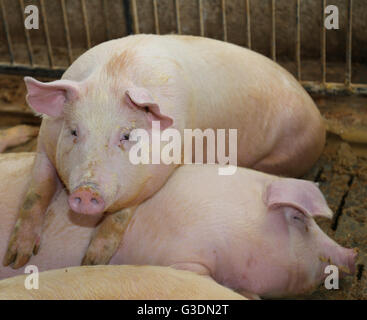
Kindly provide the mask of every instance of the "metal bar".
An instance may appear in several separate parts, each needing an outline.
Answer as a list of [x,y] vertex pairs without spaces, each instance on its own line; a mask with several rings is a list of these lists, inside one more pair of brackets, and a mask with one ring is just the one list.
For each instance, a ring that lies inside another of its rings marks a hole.
[[271,52],[272,60],[275,61],[276,61],[276,22],[275,9],[276,5],[275,4],[275,0],[272,0],[271,3],[271,16],[272,28],[271,47]]
[[55,78],[60,78],[65,71],[66,69],[62,68],[58,68],[50,69],[47,67],[34,66],[32,67],[28,65],[15,64],[11,65],[7,64],[0,64],[0,73],[7,74],[27,75],[34,76],[46,77]]
[[61,0],[62,11],[63,15],[64,27],[66,40],[67,44],[68,54],[69,64],[73,63],[72,62],[72,49],[71,44],[70,33],[68,23],[67,13],[66,11],[65,0]]
[[335,96],[336,95],[352,95],[350,94],[361,96],[367,96],[367,84],[352,84],[348,87],[342,83],[337,83],[327,82],[323,84],[313,81],[301,81],[301,83],[304,87],[309,93],[327,95]]
[[177,33],[180,34],[181,34],[182,31],[181,30],[180,12],[179,4],[179,0],[175,0],[175,7],[176,17]]
[[301,80],[301,40],[300,13],[300,0],[297,0],[296,5],[296,46],[295,50],[296,54],[296,62],[297,74],[297,78],[300,82]]
[[[315,94],[322,94],[328,96],[340,96],[344,95],[367,96],[367,84],[354,83],[347,87],[342,83],[325,83],[325,85],[319,83],[315,81],[301,81],[301,83],[306,90],[310,93]],[[16,64],[12,65],[6,64],[0,64],[0,74],[5,74],[26,75],[43,77],[56,78],[60,78],[66,69],[64,68],[57,68],[51,69],[44,67],[31,67],[28,65]]]
[[[31,41],[28,29],[24,27],[24,32],[26,40],[27,46],[27,51],[29,59],[30,65],[33,66],[33,53]],[[19,4],[21,13],[21,18],[23,22],[25,18],[24,13],[25,8],[23,0],[19,0]]]
[[48,56],[49,63],[49,67],[52,68],[54,67],[52,47],[51,44],[49,32],[47,21],[47,17],[44,2],[44,0],[40,0],[41,11],[44,27],[45,40],[46,40]]
[[159,23],[158,8],[157,4],[157,0],[153,0],[153,6],[154,16],[155,30],[156,34],[160,34]]
[[227,41],[227,29],[226,12],[226,0],[222,0],[221,2],[222,12],[222,17],[223,33],[223,40],[226,41]]
[[204,23],[203,10],[203,4],[202,0],[198,0],[199,9],[199,13],[200,29],[200,35],[203,36],[205,35]]
[[134,33],[136,34],[140,33],[139,27],[138,14],[136,0],[131,0],[132,7],[133,21],[134,29]]
[[321,3],[322,8],[321,21],[320,25],[321,27],[321,80],[322,84],[325,84],[326,80],[326,31],[324,25],[325,16],[325,12],[326,0],[322,0]]
[[250,11],[250,0],[246,0],[246,18],[247,36],[247,46],[250,50],[251,48],[251,28]]
[[[122,7],[123,5],[125,19],[126,33],[129,35],[133,33],[132,17],[130,4],[130,0],[122,0]],[[106,28],[107,28],[108,35],[107,36],[109,40],[111,37],[109,30],[109,24],[107,24]],[[105,17],[106,21],[108,20],[107,13],[107,8]],[[106,9],[107,7],[107,0],[103,0],[106,4]]]
[[348,88],[351,84],[352,68],[352,6],[353,2],[352,0],[348,0],[347,16],[348,20],[347,33],[346,54],[346,67],[345,84]]
[[3,4],[3,0],[0,0],[1,13],[3,18],[2,20],[3,22],[3,26],[6,36],[7,43],[10,60],[10,64],[14,64],[14,57],[11,39],[7,18],[4,5]]
[[42,121],[42,117],[38,117],[29,109],[27,109],[23,110],[16,106],[10,104],[10,105],[3,105],[0,111],[0,119],[7,117],[21,117],[21,122],[22,124],[35,125],[40,125]]
[[90,32],[88,22],[87,10],[86,7],[85,0],[80,0],[81,2],[83,18],[84,27],[86,34],[86,38],[87,48],[90,49],[91,47]]
[[106,39],[109,40],[111,39],[110,28],[108,16],[107,9],[107,0],[103,0],[102,2],[103,10],[104,19],[106,28]]

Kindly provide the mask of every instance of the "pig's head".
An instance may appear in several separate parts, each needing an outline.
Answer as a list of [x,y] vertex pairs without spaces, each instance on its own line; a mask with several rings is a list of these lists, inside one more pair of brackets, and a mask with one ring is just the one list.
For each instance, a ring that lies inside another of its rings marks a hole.
[[332,213],[319,189],[315,183],[303,180],[283,178],[270,183],[267,187],[263,199],[267,209],[264,217],[263,232],[265,236],[261,245],[265,253],[263,259],[264,263],[262,267],[263,277],[257,293],[264,296],[288,296],[296,294],[309,293],[319,285],[329,274],[324,271],[329,264],[338,267],[339,276],[354,273],[357,252],[352,249],[343,248],[325,234],[314,221],[314,217],[320,216],[328,218],[332,218]]
[[157,164],[133,164],[129,159],[129,151],[136,142],[131,141],[130,133],[134,129],[144,129],[151,135],[152,121],[160,121],[160,126],[162,130],[172,125],[173,121],[169,116],[162,114],[160,106],[156,103],[147,89],[130,85],[115,84],[89,79],[79,82],[68,80],[59,80],[47,83],[43,83],[27,76],[25,80],[28,92],[27,99],[29,105],[38,113],[51,117],[63,119],[62,126],[56,148],[56,167],[58,174],[70,193],[69,204],[72,210],[79,213],[92,214],[98,214],[106,211],[112,212],[131,205],[149,196],[162,185],[172,171],[172,166]]

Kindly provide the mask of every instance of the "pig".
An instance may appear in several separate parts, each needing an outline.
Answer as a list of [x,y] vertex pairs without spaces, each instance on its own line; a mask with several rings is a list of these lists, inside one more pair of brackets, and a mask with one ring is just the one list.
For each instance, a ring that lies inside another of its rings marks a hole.
[[[109,41],[96,46],[79,57],[66,71],[60,80],[44,83],[29,77],[24,77],[28,93],[26,97],[29,106],[43,117],[38,142],[37,156],[32,173],[32,178],[2,264],[18,268],[24,265],[39,248],[44,214],[51,201],[65,185],[69,193],[68,203],[74,212],[85,214],[116,213],[112,219],[125,220],[126,224],[137,205],[157,192],[180,164],[133,164],[129,159],[129,152],[134,144],[129,135],[134,128],[146,129],[150,135],[153,121],[159,122],[161,131],[168,128],[177,129],[182,134],[184,129],[237,129],[237,162],[239,166],[249,167],[269,173],[298,176],[306,172],[321,154],[325,139],[325,130],[321,115],[311,98],[291,74],[268,58],[242,47],[216,40],[201,37],[170,35],[161,36],[140,34]],[[93,239],[86,255],[85,264],[92,263]],[[107,254],[114,245],[107,242],[103,245]],[[103,258],[94,255],[93,262],[98,264]],[[103,239],[97,231],[96,238]]]
[[[331,217],[332,213],[319,189],[313,182],[289,178],[283,178],[240,167],[232,176],[221,176],[217,174],[218,165],[185,165],[177,169],[163,187],[153,196],[138,206],[125,231],[114,255],[109,263],[113,265],[159,265],[193,272],[213,279],[217,282],[249,298],[294,296],[312,291],[325,277],[324,269],[329,264],[337,265],[340,275],[352,274],[355,270],[356,250],[343,248],[323,233],[314,220],[316,216]],[[43,231],[45,242],[31,263],[43,271],[79,265],[94,229],[99,220],[96,215],[82,215],[71,211],[67,204],[67,193],[63,190],[48,208]],[[33,154],[0,156],[0,181],[7,181],[0,188],[0,210],[1,214],[0,235],[0,255],[6,251],[6,240],[11,231],[11,227],[16,219],[17,208],[29,184]],[[21,274],[24,270],[0,267],[0,279]]]
[[35,126],[23,125],[19,125],[5,129],[0,130],[0,153],[5,151],[7,148],[16,146],[24,143],[28,141],[32,138],[38,136],[39,128]]
[[83,266],[40,272],[38,282],[39,286],[38,290],[29,290],[25,288],[26,275],[9,278],[0,281],[0,300],[127,300],[246,300],[246,298],[225,287],[221,286],[211,279],[187,271],[174,269],[169,267],[149,266]]
[[324,272],[326,266],[330,264],[338,266],[340,274],[353,274],[355,269],[356,250],[343,248],[323,233],[314,220],[317,216],[332,218],[332,213],[316,184],[305,180],[279,177],[240,167],[235,174],[230,176],[220,176],[215,174],[217,165],[187,165],[179,168],[162,188],[154,197],[141,204],[130,221],[117,254],[111,260],[110,264],[134,264],[165,265],[194,272],[211,277],[221,284],[248,296],[248,293],[264,297],[283,297],[311,292],[327,276]]

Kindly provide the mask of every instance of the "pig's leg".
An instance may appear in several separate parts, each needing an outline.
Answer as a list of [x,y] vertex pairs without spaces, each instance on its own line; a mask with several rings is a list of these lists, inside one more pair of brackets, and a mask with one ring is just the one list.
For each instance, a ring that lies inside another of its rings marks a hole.
[[47,157],[45,153],[38,153],[36,157],[34,166],[32,172],[31,182],[23,203],[20,209],[19,215],[9,241],[8,248],[3,261],[3,265],[7,266],[13,263],[12,268],[16,269],[25,265],[33,254],[37,253],[40,243],[40,239],[43,220],[47,208],[60,184],[58,181],[56,172],[54,167]]
[[97,265],[108,264],[118,248],[131,218],[135,211],[136,206],[124,209],[115,213],[107,215],[104,219],[94,235],[93,236],[90,244],[82,261],[82,265]]
[[37,136],[39,132],[39,128],[34,126],[23,125],[19,125],[5,130],[0,130],[0,152],[4,152],[7,148],[19,145],[24,143],[31,139],[33,137]]

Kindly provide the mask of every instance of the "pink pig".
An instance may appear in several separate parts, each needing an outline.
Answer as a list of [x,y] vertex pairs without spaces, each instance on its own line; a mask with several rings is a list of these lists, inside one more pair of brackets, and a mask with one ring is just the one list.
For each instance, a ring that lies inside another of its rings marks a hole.
[[[155,195],[138,206],[128,226],[111,264],[125,264],[171,266],[211,277],[217,282],[248,296],[277,297],[293,295],[310,291],[321,282],[326,275],[324,271],[328,264],[336,265],[341,275],[354,272],[356,253],[353,249],[344,249],[322,232],[313,219],[317,215],[331,218],[332,214],[317,186],[312,182],[288,178],[281,178],[240,167],[233,176],[218,176],[216,165],[188,165],[178,168],[168,181]],[[45,221],[44,233],[45,243],[31,262],[42,271],[78,265],[88,244],[95,224],[99,220],[98,216],[85,216],[69,211],[66,194],[63,190],[50,206]],[[33,155],[17,155],[0,156],[0,178],[7,183],[0,186],[0,210],[1,214],[0,233],[0,255],[6,251],[6,239],[16,218],[17,207],[27,187]],[[0,268],[0,279],[23,273],[21,269]]]
[[[292,75],[268,58],[244,48],[228,43],[199,37],[183,36],[134,35],[100,44],[85,53],[73,63],[59,80],[47,83],[43,83],[29,77],[25,78],[28,93],[27,100],[32,109],[43,116],[38,144],[37,157],[32,174],[32,178],[3,262],[15,268],[24,265],[39,248],[44,214],[51,200],[64,185],[70,194],[68,201],[72,211],[85,214],[115,213],[123,216],[137,205],[154,194],[165,182],[177,166],[161,164],[135,165],[129,161],[129,151],[134,142],[130,141],[130,133],[135,127],[150,130],[152,121],[160,121],[161,130],[169,127],[177,129],[182,133],[184,129],[238,129],[238,165],[276,174],[298,176],[306,172],[320,155],[325,142],[325,131],[320,113],[310,97]],[[100,260],[97,255],[92,262],[88,257],[84,263],[96,263]]]
[[251,297],[255,294],[264,297],[279,297],[308,292],[315,288],[328,275],[323,272],[328,264],[336,265],[341,273],[354,274],[356,251],[352,249],[345,249],[331,239],[318,227],[313,218],[319,216],[331,218],[332,214],[322,194],[314,182],[290,178],[282,178],[240,167],[233,176],[220,176],[216,173],[217,165],[187,165],[178,168],[162,189],[152,198],[140,205],[125,232],[120,248],[112,259],[110,264],[143,264],[169,266],[192,271],[211,277],[219,283]]

